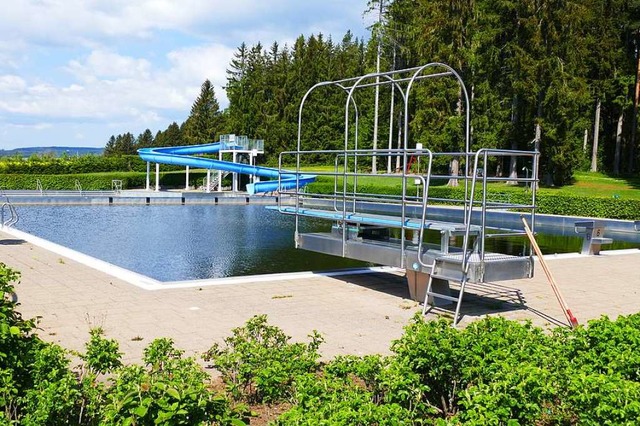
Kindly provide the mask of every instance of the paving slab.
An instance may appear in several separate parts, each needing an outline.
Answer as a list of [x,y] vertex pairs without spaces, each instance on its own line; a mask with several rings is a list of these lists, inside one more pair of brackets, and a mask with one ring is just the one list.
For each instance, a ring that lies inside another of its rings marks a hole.
[[[21,281],[17,288],[21,311],[25,317],[41,316],[39,335],[45,340],[58,343],[68,349],[82,351],[92,327],[103,327],[108,337],[118,340],[126,362],[139,362],[145,346],[157,337],[169,337],[189,355],[198,356],[230,334],[232,328],[240,326],[253,315],[266,314],[272,324],[279,326],[296,341],[305,341],[311,330],[318,330],[326,339],[320,350],[326,359],[342,354],[388,354],[391,342],[402,335],[403,328],[422,307],[410,300],[404,277],[400,271],[338,276],[311,275],[292,279],[285,276],[272,280],[257,279],[218,285],[206,284],[156,290],[140,288],[109,274],[0,231],[0,261],[21,272]],[[581,323],[605,315],[612,317],[634,313],[640,310],[640,250],[630,250],[623,253],[604,252],[598,256],[548,256],[548,264],[571,309]],[[541,268],[537,264],[535,278],[482,285],[469,285],[462,308],[462,325],[486,315],[501,315],[511,319],[528,320],[540,326],[555,326],[567,323]],[[433,309],[426,318],[451,315],[451,310]]]

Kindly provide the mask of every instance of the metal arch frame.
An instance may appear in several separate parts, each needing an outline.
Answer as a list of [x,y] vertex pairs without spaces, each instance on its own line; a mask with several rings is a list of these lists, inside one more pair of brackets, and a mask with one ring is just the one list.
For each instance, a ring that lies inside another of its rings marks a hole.
[[[296,158],[296,179],[299,179],[300,165],[300,153],[302,149],[302,115],[305,104],[311,93],[321,87],[337,86],[348,93],[345,103],[344,149],[345,153],[343,168],[343,224],[346,219],[347,201],[346,197],[349,142],[349,121],[350,105],[354,106],[355,114],[354,150],[358,150],[358,139],[359,115],[358,106],[354,97],[355,89],[391,85],[393,89],[397,88],[404,104],[403,115],[403,164],[407,164],[407,152],[409,140],[409,99],[414,83],[418,80],[453,76],[461,88],[465,104],[465,193],[464,208],[466,213],[469,208],[467,193],[468,189],[469,164],[470,148],[470,104],[467,89],[460,75],[451,66],[438,62],[433,62],[421,66],[398,70],[369,73],[361,76],[332,81],[319,82],[307,90],[300,103],[298,118],[297,151]],[[403,166],[402,175],[402,219],[406,218],[406,207],[405,203],[407,187],[406,178],[406,171]],[[423,73],[427,68],[445,68],[444,72],[423,75]],[[296,214],[295,226],[296,244],[299,231],[299,215]],[[403,251],[406,245],[406,238],[403,231],[401,238],[401,246]],[[296,192],[296,205],[299,206],[300,200],[300,194]],[[375,82],[362,84],[364,80],[376,78]],[[409,82],[404,90],[399,83]],[[354,192],[357,184],[357,176],[354,176]],[[433,158],[430,150],[426,149],[430,158]],[[357,154],[354,161],[357,169]],[[377,151],[385,150],[377,150],[371,154],[375,156]],[[428,191],[426,184],[423,190]],[[384,81],[380,81],[380,77],[384,78]],[[345,232],[342,239],[346,238]]]
[[[415,82],[422,79],[426,79],[453,76],[456,80],[464,96],[465,120],[465,178],[469,176],[469,158],[471,154],[470,145],[470,103],[467,89],[460,75],[453,68],[446,64],[438,62],[434,62],[417,67],[399,70],[367,74],[352,80],[354,82],[350,89],[347,101],[347,108],[355,89],[390,84],[399,90],[404,104],[403,146],[403,164],[407,165],[407,155],[409,136],[409,100],[412,88]],[[406,205],[405,201],[407,186],[405,175],[406,171],[403,165],[402,193],[403,201],[401,207],[401,215],[403,222],[406,216]],[[348,108],[345,109],[345,151],[348,151],[348,133],[349,123]],[[467,217],[466,211],[471,208],[468,202],[468,186],[467,179],[465,179],[465,198],[464,205],[465,213],[464,217]],[[445,72],[423,75],[426,69],[436,67],[445,68]],[[387,81],[371,83],[360,85],[362,81],[372,78],[378,79],[383,76]],[[401,238],[401,250],[405,250],[406,238],[403,231]],[[414,72],[410,77],[400,78],[393,78],[392,76],[404,74]],[[346,198],[343,197],[343,214],[346,218]],[[405,93],[399,83],[408,81]],[[346,194],[346,179],[343,179],[343,194]],[[345,156],[344,165],[345,172],[347,167],[347,156]],[[431,151],[427,149],[428,153],[431,159]],[[357,149],[357,137],[354,149]],[[428,191],[426,184],[424,189]],[[343,232],[343,239],[346,238]],[[429,164],[429,174],[431,169]]]
[[[323,87],[335,86],[347,92],[347,88],[342,83],[348,82],[353,80],[353,78],[349,78],[335,81],[326,81],[317,83],[307,90],[300,103],[298,115],[298,127],[296,153],[296,188],[299,188],[300,157],[302,138],[302,114],[305,103],[311,93],[318,88]],[[357,103],[353,99],[352,101],[355,112],[356,119],[355,140],[357,146],[359,114]],[[298,247],[299,221],[299,215],[295,214],[295,246]],[[300,204],[300,196],[298,191],[296,191],[296,211]],[[349,112],[349,103],[347,100],[345,115],[348,116]],[[345,134],[348,135],[348,127],[345,131]]]

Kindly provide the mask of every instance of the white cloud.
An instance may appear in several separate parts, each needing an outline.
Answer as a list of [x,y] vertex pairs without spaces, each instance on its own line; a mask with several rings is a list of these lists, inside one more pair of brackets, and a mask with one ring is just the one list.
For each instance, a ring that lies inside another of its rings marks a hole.
[[240,43],[254,44],[260,40],[267,49],[275,40],[282,46],[300,35],[320,32],[340,37],[349,29],[361,24],[366,0],[261,0],[27,0],[12,0],[0,16],[0,123],[4,134],[11,133],[12,139],[0,138],[0,146],[30,143],[29,129],[43,129],[44,122],[51,131],[68,132],[69,140],[75,135],[86,141],[107,139],[104,135],[91,134],[108,128],[115,132],[164,129],[171,121],[184,121],[204,79],[212,80],[221,107],[229,104],[222,88],[226,83],[226,68]]
[[11,7],[5,7],[0,18],[0,34],[5,39],[31,40],[46,44],[88,43],[90,39],[106,37],[149,37],[154,30],[193,30],[205,25],[213,31],[228,31],[229,26],[245,25],[255,25],[255,18],[266,18],[274,12],[284,13],[291,3],[285,1],[225,0],[134,0],[12,0]]
[[0,76],[0,92],[16,96],[5,96],[0,102],[0,109],[11,113],[30,114],[49,117],[73,117],[98,118],[111,116],[116,117],[135,117],[145,120],[158,121],[159,115],[158,110],[171,110],[176,109],[187,111],[199,92],[200,86],[205,79],[210,79],[214,85],[220,102],[226,102],[226,98],[221,88],[226,82],[225,70],[234,50],[218,45],[208,45],[177,50],[167,53],[169,66],[163,69],[155,67],[145,59],[119,55],[113,52],[100,50],[92,51],[86,58],[71,60],[67,69],[78,81],[66,86],[56,86],[49,83],[39,83],[29,84],[18,76],[10,75]]
[[11,124],[7,126],[9,127],[19,129],[39,130],[46,130],[51,128],[53,124],[49,123],[34,123],[30,124]]
[[18,92],[23,91],[26,87],[26,82],[20,76],[14,75],[0,75],[0,93],[7,93]]
[[97,77],[108,78],[148,78],[151,66],[150,62],[146,59],[120,55],[116,53],[104,50],[94,50],[89,55],[84,62],[77,60],[73,60],[69,63],[68,70],[81,80],[92,79]]

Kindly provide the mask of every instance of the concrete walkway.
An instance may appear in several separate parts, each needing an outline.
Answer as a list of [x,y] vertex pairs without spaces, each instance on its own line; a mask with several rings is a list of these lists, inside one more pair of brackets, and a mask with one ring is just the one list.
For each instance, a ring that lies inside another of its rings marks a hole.
[[[26,317],[42,316],[39,335],[46,340],[56,342],[69,349],[82,350],[92,327],[104,327],[107,337],[117,339],[128,363],[140,361],[144,347],[157,337],[171,337],[188,355],[198,355],[230,334],[232,328],[241,325],[253,315],[267,313],[270,323],[280,326],[298,342],[316,328],[327,341],[320,347],[325,358],[340,354],[388,353],[391,342],[401,336],[404,326],[421,307],[410,300],[402,274],[393,272],[335,277],[313,276],[301,279],[280,279],[268,282],[251,282],[158,290],[146,290],[0,231],[0,261],[21,272],[22,276],[17,291],[21,305],[18,309]],[[571,309],[581,323],[605,314],[613,317],[640,311],[640,249],[622,253],[588,257],[548,257],[548,263]],[[498,314],[515,319],[529,319],[542,326],[566,322],[542,270],[538,266],[535,278],[481,286],[469,285],[470,293],[463,304],[464,324],[486,314]],[[451,312],[438,310],[431,313],[430,317]]]

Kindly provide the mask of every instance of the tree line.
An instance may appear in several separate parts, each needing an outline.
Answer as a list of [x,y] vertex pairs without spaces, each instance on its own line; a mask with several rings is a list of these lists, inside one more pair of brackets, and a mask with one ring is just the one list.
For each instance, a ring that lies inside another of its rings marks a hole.
[[[546,183],[560,185],[570,182],[574,169],[599,170],[616,174],[635,173],[638,168],[637,113],[640,90],[638,83],[640,31],[640,0],[372,0],[368,7],[381,18],[371,28],[371,36],[366,42],[348,32],[339,43],[321,34],[300,37],[290,46],[240,45],[228,67],[226,90],[230,106],[221,112],[211,83],[206,80],[187,120],[179,126],[176,122],[154,136],[148,130],[136,137],[129,133],[110,138],[104,153],[135,152],[136,147],[190,144],[217,140],[218,134],[235,133],[265,140],[266,160],[273,160],[280,152],[295,148],[299,104],[306,91],[317,82],[357,76],[375,71],[378,51],[381,71],[407,68],[431,62],[446,62],[460,73],[470,93],[472,116],[472,148],[488,147],[518,149],[538,148],[541,152],[541,176]],[[433,150],[450,151],[462,148],[460,92],[453,84],[421,84],[410,104],[410,144],[420,143]],[[344,92],[325,90],[311,95],[303,114],[302,140],[309,142],[305,149],[338,149],[344,146]],[[384,87],[379,93],[379,121],[375,135],[373,131],[375,98],[372,90],[358,97],[361,148],[386,147],[386,139],[396,138],[389,120],[402,118],[390,109],[392,92]],[[508,162],[497,166],[496,173],[522,173],[517,164]]]
[[[319,81],[359,75],[366,71],[366,49],[364,41],[347,32],[339,44],[322,35],[300,36],[291,47],[275,42],[266,50],[260,42],[250,47],[243,43],[238,48],[227,70],[227,81],[226,90],[230,105],[222,112],[209,79],[205,81],[186,121],[181,124],[171,123],[166,130],[157,132],[155,136],[148,129],[137,137],[130,133],[111,136],[105,148],[105,155],[134,154],[139,147],[188,145],[216,141],[221,134],[233,133],[266,140],[265,153],[267,160],[273,160],[282,151],[293,149],[297,135],[298,106],[301,98],[311,86]],[[343,114],[333,105],[325,99],[318,99],[311,102],[323,101],[321,114],[315,115],[308,129],[323,131],[323,140],[318,140],[317,149],[335,148],[342,138]]]
[[477,145],[524,149],[531,140],[538,138],[543,174],[555,184],[567,183],[576,167],[619,173],[637,171],[638,44],[640,40],[640,2],[633,0],[455,0],[396,0],[385,5],[384,18],[377,29],[388,56],[395,50],[402,66],[418,64],[426,60],[447,62],[459,71],[472,93],[474,139]]

